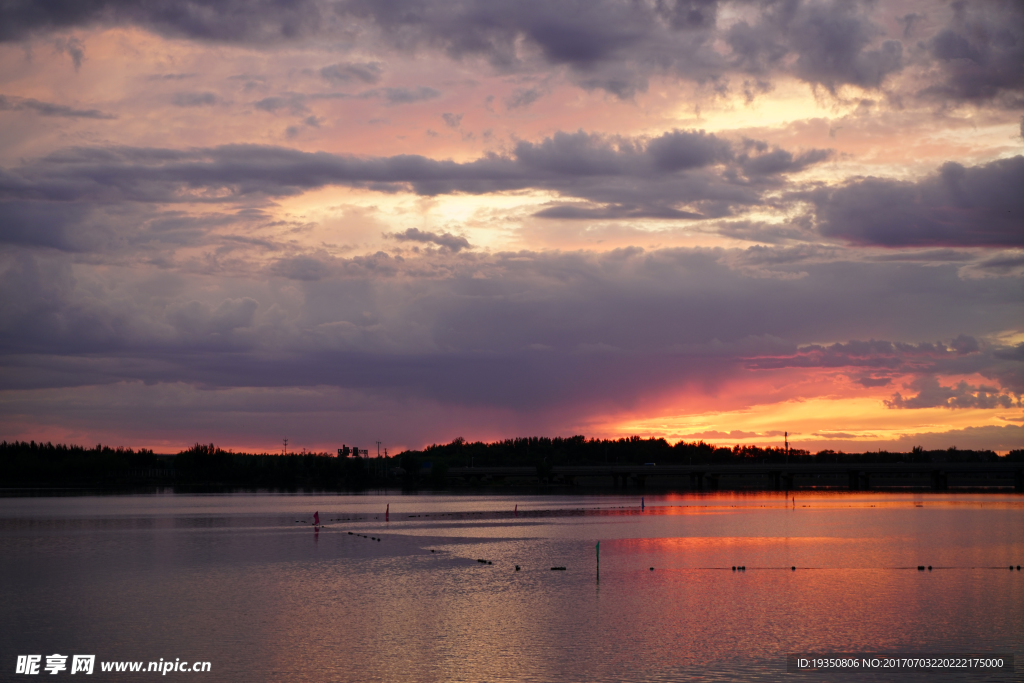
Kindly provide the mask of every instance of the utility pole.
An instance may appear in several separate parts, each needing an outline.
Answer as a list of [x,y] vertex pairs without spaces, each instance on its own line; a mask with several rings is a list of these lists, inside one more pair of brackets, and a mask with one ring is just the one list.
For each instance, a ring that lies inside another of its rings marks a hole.
[[284,449],[284,455],[287,455],[287,449],[288,439],[283,439]]

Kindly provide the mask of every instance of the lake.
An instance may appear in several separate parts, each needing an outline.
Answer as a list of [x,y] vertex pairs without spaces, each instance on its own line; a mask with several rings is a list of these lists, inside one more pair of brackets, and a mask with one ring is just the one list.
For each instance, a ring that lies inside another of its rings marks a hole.
[[[158,673],[103,672],[111,662],[210,662],[210,672],[169,671],[167,680],[272,681],[574,681],[1024,680],[1024,571],[1024,497],[1020,494],[803,492],[793,498],[774,492],[636,495],[254,494],[0,497],[0,680],[57,680],[70,675],[74,654],[96,655],[92,680],[152,680]],[[787,673],[787,653],[995,653],[1016,655],[1016,670],[796,672]],[[38,676],[15,673],[18,656],[41,655]],[[67,656],[66,668],[51,676],[43,668],[51,654]],[[316,532],[310,525],[315,510],[324,526]]]

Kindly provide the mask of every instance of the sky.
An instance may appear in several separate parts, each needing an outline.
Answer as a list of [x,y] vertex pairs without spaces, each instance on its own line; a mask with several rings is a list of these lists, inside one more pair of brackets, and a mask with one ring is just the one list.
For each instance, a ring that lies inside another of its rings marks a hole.
[[697,0],[13,0],[0,5],[0,432],[1,438],[149,448],[170,454],[197,442],[246,451],[332,451],[343,444],[393,451],[463,438],[488,441],[521,436],[651,437],[732,445],[790,446],[810,450],[1011,449],[1024,447],[1024,7],[1018,1]]

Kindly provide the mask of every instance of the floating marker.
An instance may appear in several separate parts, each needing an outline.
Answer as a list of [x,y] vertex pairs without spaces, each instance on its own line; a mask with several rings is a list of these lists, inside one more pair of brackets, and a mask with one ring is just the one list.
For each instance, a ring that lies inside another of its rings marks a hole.
[[567,567],[563,566],[557,566],[555,567],[551,567],[551,570],[556,571],[565,571]]

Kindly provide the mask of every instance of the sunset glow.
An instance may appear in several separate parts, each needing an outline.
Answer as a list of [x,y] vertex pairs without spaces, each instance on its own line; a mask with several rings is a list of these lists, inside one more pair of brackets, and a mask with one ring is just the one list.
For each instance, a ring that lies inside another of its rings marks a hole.
[[814,451],[953,447],[1007,451],[1024,446],[1024,7],[1013,1],[932,2],[762,2],[476,2],[472,0],[146,3],[138,7],[102,1],[70,9],[0,9],[0,261],[2,346],[0,424],[5,439],[123,445],[173,453],[198,441],[241,450],[324,449],[382,441],[391,451],[454,439],[493,440],[529,435],[650,436],[722,444],[790,445]]

